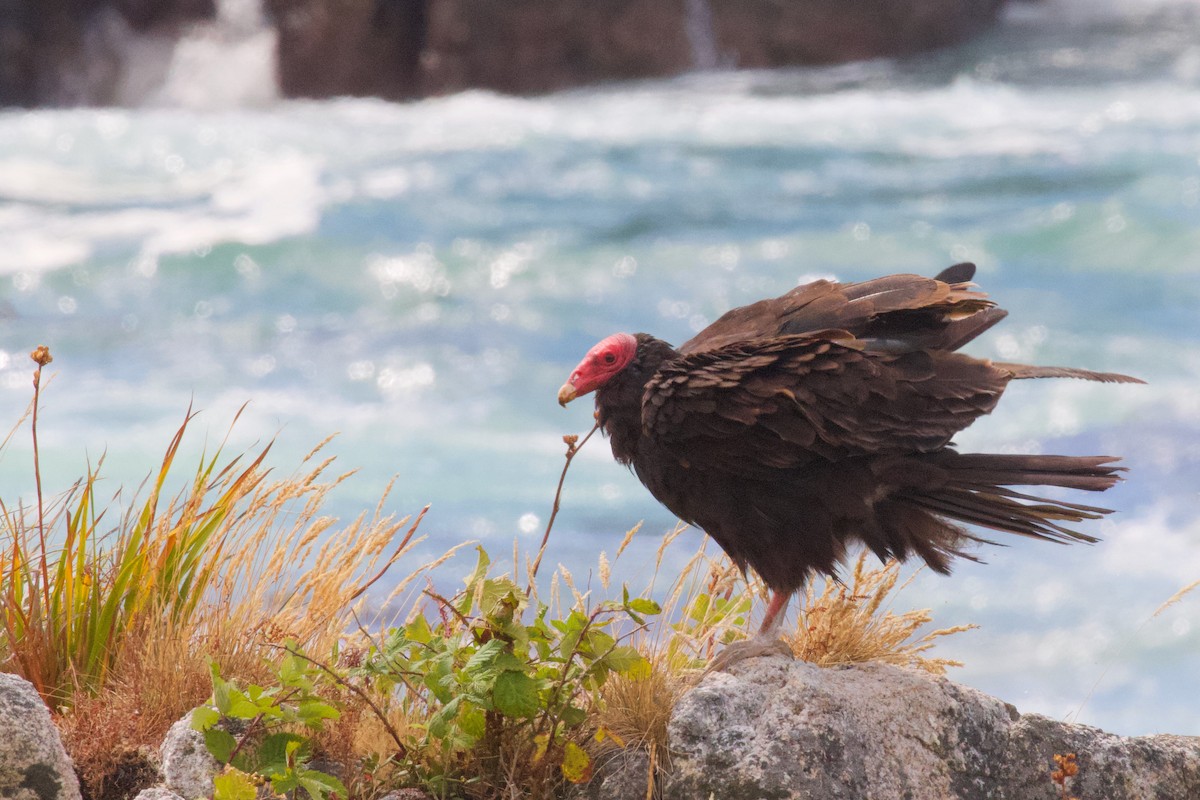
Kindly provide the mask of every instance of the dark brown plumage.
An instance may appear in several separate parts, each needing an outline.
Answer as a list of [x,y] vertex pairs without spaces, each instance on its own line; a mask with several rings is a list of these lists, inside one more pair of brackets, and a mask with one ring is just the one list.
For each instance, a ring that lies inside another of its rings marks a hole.
[[965,542],[983,541],[960,523],[1061,542],[1096,540],[1062,525],[1100,517],[1109,510],[1025,494],[1013,486],[1056,486],[1102,492],[1118,480],[1114,457],[958,454],[951,437],[994,408],[1010,380],[1041,377],[1071,377],[1110,382],[1141,382],[1123,375],[992,362],[955,352],[1007,315],[972,284],[974,265],[959,263],[932,279],[902,274],[848,285],[818,280],[775,298],[734,309],[677,349],[647,334],[615,334],[593,348],[560,391],[560,403],[595,389],[599,421],[619,462],[629,465],[656,498],[680,518],[706,531],[742,569],[752,567],[775,594],[763,628],[770,628],[792,594],[817,573],[833,575],[851,542],[861,541],[882,559],[919,557],[937,572],[946,573]]

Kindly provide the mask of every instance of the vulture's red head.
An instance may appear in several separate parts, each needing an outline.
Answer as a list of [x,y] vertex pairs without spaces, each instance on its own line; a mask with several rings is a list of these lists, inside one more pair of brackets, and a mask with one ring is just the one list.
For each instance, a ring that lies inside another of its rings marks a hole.
[[619,373],[634,359],[637,351],[637,340],[632,334],[618,333],[607,337],[591,348],[559,391],[558,396],[559,403],[564,406],[575,398],[589,393],[602,386]]

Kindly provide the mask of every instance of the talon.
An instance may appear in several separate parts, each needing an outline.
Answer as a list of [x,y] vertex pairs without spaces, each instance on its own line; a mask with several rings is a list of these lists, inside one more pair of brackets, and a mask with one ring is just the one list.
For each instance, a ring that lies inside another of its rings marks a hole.
[[733,666],[747,659],[768,656],[784,656],[793,661],[795,657],[790,645],[782,638],[772,638],[757,636],[750,639],[729,644],[716,656],[705,670],[704,675],[714,672],[727,672]]

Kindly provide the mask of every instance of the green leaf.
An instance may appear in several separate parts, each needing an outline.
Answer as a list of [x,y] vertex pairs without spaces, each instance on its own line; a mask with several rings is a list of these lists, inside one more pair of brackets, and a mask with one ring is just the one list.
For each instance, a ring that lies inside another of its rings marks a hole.
[[468,659],[464,667],[465,671],[472,672],[479,671],[491,664],[505,647],[505,642],[498,639],[493,639],[482,646]]
[[422,644],[428,643],[433,636],[430,626],[424,615],[419,615],[405,627],[405,635],[410,640]]
[[436,739],[445,739],[449,732],[451,722],[456,717],[462,698],[454,698],[429,718],[427,729],[430,736]]
[[237,771],[228,771],[213,778],[214,792],[213,796],[214,800],[256,800],[256,788],[250,777],[244,773]]
[[284,732],[278,732],[267,735],[259,746],[257,754],[257,771],[269,777],[282,775],[295,760],[288,758],[292,753],[301,750],[300,760],[306,760],[306,755],[310,749],[309,742],[303,737],[297,734]]
[[539,706],[536,682],[524,672],[503,672],[496,679],[493,691],[493,701],[496,709],[506,716],[517,718],[531,717],[538,712]]
[[574,727],[582,723],[587,720],[587,712],[582,708],[572,705],[568,705],[560,710],[560,716],[564,723],[569,727]]
[[219,672],[219,668],[216,662],[212,662],[210,666],[213,688],[213,702],[219,712],[223,714],[228,714],[231,703],[230,695],[232,686],[220,677]]
[[616,643],[615,638],[605,632],[592,628],[588,632],[579,649],[582,653],[593,658],[596,658],[613,649]]
[[213,708],[209,706],[199,706],[193,710],[191,722],[193,730],[202,731],[206,730],[217,724],[220,719],[220,714]]
[[486,732],[486,718],[482,709],[473,703],[465,703],[457,720],[458,726],[463,733],[475,740],[482,739]]
[[287,770],[283,773],[275,776],[270,779],[272,788],[277,795],[289,796],[300,787],[299,777],[295,770]]
[[510,651],[506,650],[497,656],[491,666],[495,671],[516,671],[525,672],[529,667],[529,663]]
[[559,644],[558,650],[564,660],[570,659],[575,654],[583,628],[569,625],[563,632],[563,636]]
[[346,787],[334,776],[315,770],[303,770],[299,777],[299,785],[315,800],[320,800],[331,795],[345,798],[348,794]]
[[648,667],[648,662],[637,649],[631,646],[618,646],[611,649],[603,658],[604,665],[610,669],[623,674],[627,674],[632,670]]
[[237,741],[233,735],[221,729],[213,727],[203,731],[206,747],[216,760],[223,764],[229,763],[231,756],[237,745]]
[[507,618],[511,618],[515,610],[526,604],[525,592],[509,578],[497,578],[485,581],[483,590],[480,600],[480,611],[492,621],[490,618],[497,615]]
[[335,720],[340,718],[340,711],[328,703],[314,699],[303,702],[298,706],[297,713],[299,720],[310,726],[320,727],[322,720],[329,719]]
[[423,682],[431,690],[438,702],[449,703],[453,698],[453,693],[450,688],[457,682],[453,670],[453,654],[445,653],[427,663]]
[[490,563],[490,558],[482,546],[477,546],[478,558],[476,567],[472,574],[464,580],[465,588],[461,594],[456,605],[456,609],[462,616],[469,616],[472,610],[476,588],[479,582],[485,579]]
[[280,713],[271,698],[264,698],[258,702],[253,701],[239,690],[231,688],[229,693],[228,708],[224,713],[228,716],[239,719],[253,719],[262,713],[272,717],[279,716]]
[[627,607],[638,614],[654,615],[661,613],[661,606],[656,602],[648,598],[642,598],[638,597],[627,601]]

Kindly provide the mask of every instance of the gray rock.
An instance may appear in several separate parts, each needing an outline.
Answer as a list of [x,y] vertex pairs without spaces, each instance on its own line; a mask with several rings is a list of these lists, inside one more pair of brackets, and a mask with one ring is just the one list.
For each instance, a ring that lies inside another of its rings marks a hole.
[[[639,747],[615,750],[595,756],[595,769],[592,779],[586,784],[571,789],[568,795],[572,800],[609,800],[613,798],[645,798],[650,766],[648,753]],[[656,775],[655,786],[661,786],[661,775]]]
[[[977,691],[921,672],[880,664],[827,669],[779,658],[759,658],[734,666],[732,673],[713,673],[681,699],[669,724],[674,768],[663,795],[668,800],[715,796],[723,800],[793,798],[911,800],[939,798],[1010,800],[1058,796],[1050,778],[1055,754],[1077,753],[1079,772],[1067,785],[1072,796],[1110,800],[1177,800],[1200,797],[1200,738],[1169,736],[1122,738],[1086,726],[1061,723],[1036,715],[1020,715],[1012,706]],[[619,797],[642,797],[635,790]]]
[[141,791],[135,796],[134,800],[185,800],[184,798],[166,788],[160,787],[152,787]]
[[13,674],[0,674],[0,798],[7,800],[80,800],[80,789],[71,760],[67,755],[45,704],[29,682]]
[[404,789],[396,790],[388,793],[378,800],[435,800],[432,795],[421,789],[413,788],[406,788]]
[[214,789],[213,778],[223,769],[206,748],[203,735],[191,727],[191,713],[189,712],[169,729],[161,748],[162,770],[167,788],[187,800],[211,797]]

